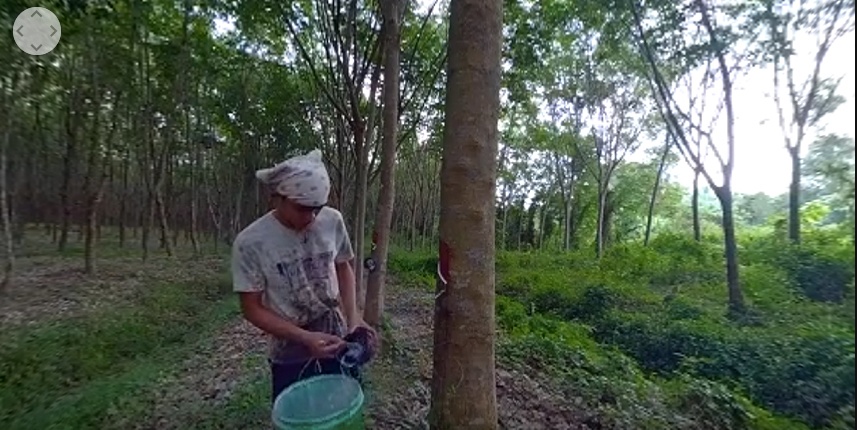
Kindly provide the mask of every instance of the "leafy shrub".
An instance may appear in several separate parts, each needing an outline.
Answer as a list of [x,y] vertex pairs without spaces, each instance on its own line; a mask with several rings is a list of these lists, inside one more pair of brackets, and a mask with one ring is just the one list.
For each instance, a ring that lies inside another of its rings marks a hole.
[[685,299],[681,297],[676,297],[665,300],[665,311],[668,318],[675,320],[682,320],[689,319],[693,320],[701,318],[704,314],[702,310]]
[[690,239],[675,235],[659,235],[652,240],[649,247],[637,244],[620,245],[609,248],[601,262],[601,268],[622,279],[633,282],[647,280],[654,287],[667,287],[691,284],[707,283],[724,280],[722,253],[707,242],[700,243]]
[[557,378],[556,383],[572,396],[583,401],[582,407],[596,415],[597,425],[607,428],[640,429],[659,428],[694,429],[805,429],[802,424],[780,417],[775,417],[721,384],[685,374],[669,380],[647,378],[634,362],[620,352],[598,344],[590,335],[589,326],[566,322],[539,315],[529,315],[524,305],[502,296],[497,299],[498,322],[505,335],[498,346],[502,360],[548,372]]
[[[777,413],[801,419],[815,427],[845,428],[854,421],[854,309],[853,264],[845,256],[854,254],[837,242],[810,239],[799,249],[761,235],[741,248],[742,280],[745,296],[759,324],[751,327],[725,319],[726,291],[722,281],[722,258],[710,242],[700,243],[661,235],[647,248],[635,245],[611,248],[601,262],[573,253],[562,255],[500,253],[497,262],[498,323],[521,348],[518,352],[503,349],[509,357],[528,358],[527,364],[541,368],[554,368],[544,363],[567,363],[561,366],[589,369],[573,377],[603,391],[620,383],[609,378],[596,383],[590,366],[614,347],[623,353],[610,355],[608,361],[633,358],[635,367],[675,380],[674,376],[684,374],[707,382],[696,384],[675,382],[693,396],[708,392],[708,401],[645,406],[655,417],[667,410],[694,410],[674,419],[655,418],[650,428],[716,428],[727,420],[738,428],[795,428],[791,421],[778,427],[782,419],[757,409],[747,417],[736,404],[712,416],[719,402],[731,402],[722,387],[745,396]],[[625,408],[611,409],[617,428],[638,428],[642,415]],[[844,304],[831,304],[808,299],[809,291],[829,291],[840,284]],[[815,273],[823,269],[826,276],[822,283],[816,275],[813,286],[799,287],[800,273]],[[561,346],[568,341],[575,349],[573,353]],[[799,260],[793,258],[798,249],[805,253]],[[658,402],[670,400],[660,395]]]
[[417,287],[421,289],[431,290],[435,289],[436,281],[437,257],[428,253],[415,253],[403,252],[399,250],[393,250],[388,257],[388,267],[397,277],[397,282],[406,286]]
[[834,256],[817,250],[798,247],[792,247],[789,252],[784,253],[782,263],[787,269],[796,285],[808,298],[819,301],[832,302],[842,302],[847,292],[846,288],[854,276],[853,271],[853,260],[849,262],[843,261]]
[[802,294],[813,300],[825,302],[840,302],[848,295],[848,287],[854,278],[854,248],[837,237],[816,230],[812,235],[806,235],[802,244],[796,246],[777,236],[761,236],[749,241],[742,256],[745,263],[774,265],[780,267],[788,274],[789,280]]
[[838,410],[854,402],[854,345],[853,332],[820,327],[795,335],[780,333],[765,333],[750,329],[725,329],[709,321],[677,321],[663,315],[614,314],[595,326],[594,336],[600,341],[615,345],[638,361],[644,369],[665,374],[680,370],[708,379],[732,383],[746,391],[754,400],[779,412],[798,417],[815,426],[830,425]]

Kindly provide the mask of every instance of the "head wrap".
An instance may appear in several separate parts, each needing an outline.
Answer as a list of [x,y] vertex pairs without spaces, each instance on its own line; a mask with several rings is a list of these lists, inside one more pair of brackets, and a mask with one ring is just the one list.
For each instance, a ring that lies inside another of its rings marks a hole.
[[315,149],[307,154],[294,157],[280,163],[270,168],[258,170],[255,175],[262,183],[272,186],[278,194],[282,195],[301,205],[312,207],[324,206],[327,202],[330,190],[330,180],[322,159],[321,150]]

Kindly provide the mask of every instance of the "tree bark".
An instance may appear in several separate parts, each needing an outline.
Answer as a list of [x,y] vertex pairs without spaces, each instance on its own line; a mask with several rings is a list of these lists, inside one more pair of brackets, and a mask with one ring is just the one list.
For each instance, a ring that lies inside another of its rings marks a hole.
[[364,318],[367,323],[377,327],[381,321],[384,304],[384,288],[393,206],[395,198],[395,166],[398,125],[399,80],[401,41],[401,25],[402,13],[401,9],[406,4],[400,0],[382,0],[382,13],[384,17],[384,44],[383,126],[381,168],[381,181],[374,229],[377,240],[373,256],[377,268],[368,275],[366,291],[366,301]]
[[119,119],[119,95],[117,94],[112,101],[113,111],[111,123],[111,127],[106,139],[107,144],[106,150],[101,159],[100,176],[97,181],[91,195],[87,206],[86,229],[84,250],[85,258],[85,274],[91,274],[95,273],[95,236],[98,225],[97,219],[98,211],[103,200],[109,174],[109,169],[113,152],[113,143]]
[[607,186],[599,182],[598,185],[598,204],[597,209],[595,251],[596,251],[596,258],[600,260],[602,258],[604,249],[604,227],[607,193]]
[[11,279],[14,267],[14,252],[11,226],[11,222],[9,214],[8,187],[7,179],[8,173],[8,163],[7,162],[9,147],[11,143],[11,133],[13,122],[10,99],[10,95],[14,85],[11,78],[8,86],[5,77],[0,83],[0,90],[3,96],[0,106],[3,110],[5,122],[4,126],[3,135],[2,147],[0,147],[0,213],[0,220],[2,220],[3,234],[4,257],[2,279],[0,279],[0,294],[5,293],[8,289]]
[[69,96],[65,118],[65,152],[63,158],[62,183],[59,192],[61,211],[61,223],[58,241],[58,249],[61,253],[67,246],[69,230],[72,216],[72,205],[71,196],[72,188],[71,184],[75,171],[75,167],[77,160],[76,136],[78,127],[76,115],[76,111],[78,106],[78,93],[75,82],[74,75],[74,69],[75,65],[74,58],[72,58],[69,65],[69,84],[72,89]]
[[375,138],[374,132],[377,113],[375,102],[377,89],[380,78],[381,66],[376,66],[371,77],[369,103],[370,105],[365,136],[359,140],[355,137],[355,152],[357,156],[356,166],[357,170],[357,179],[353,211],[354,215],[353,237],[355,252],[355,262],[354,267],[358,301],[359,308],[365,310],[366,291],[363,279],[363,266],[365,243],[365,227],[368,189],[369,149]]
[[648,246],[650,240],[654,210],[657,197],[658,194],[663,173],[670,150],[671,142],[669,135],[668,134],[664,150],[659,162],[658,170],[656,176],[654,185],[648,208],[646,226],[644,237],[644,246]]
[[791,178],[789,190],[789,213],[788,234],[789,240],[795,243],[800,243],[800,203],[801,165],[800,148],[799,143],[797,145],[788,147],[788,151],[791,162]]
[[[727,275],[727,286],[729,293],[729,309],[733,315],[744,313],[745,307],[740,282],[737,246],[736,242],[733,209],[733,199],[731,183],[734,164],[735,140],[734,128],[735,124],[735,115],[733,103],[733,85],[730,74],[730,69],[727,64],[723,46],[717,38],[717,34],[712,24],[708,7],[704,0],[696,0],[703,26],[707,32],[712,45],[718,47],[714,52],[720,74],[723,93],[723,100],[726,113],[726,135],[728,154],[725,162],[721,163],[723,175],[723,185],[714,189],[720,201],[723,216],[722,225],[724,233],[724,241]],[[701,162],[697,167],[701,168]]]
[[495,204],[502,32],[502,1],[452,0],[450,5],[448,71],[441,182],[441,196],[439,280],[435,306],[433,366],[430,423],[432,429],[497,429],[495,358]]
[[699,169],[696,169],[694,176],[691,201],[692,217],[693,237],[696,242],[701,242],[701,230],[699,208],[699,178],[700,174]]
[[732,191],[727,187],[717,188],[716,193],[722,207],[724,239],[729,307],[730,311],[734,313],[740,313],[744,311],[744,304],[743,295],[740,287],[737,245],[734,221]]

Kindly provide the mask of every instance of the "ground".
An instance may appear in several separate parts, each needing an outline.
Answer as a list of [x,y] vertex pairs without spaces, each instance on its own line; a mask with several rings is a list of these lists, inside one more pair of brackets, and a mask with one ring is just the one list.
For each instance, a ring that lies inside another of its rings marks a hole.
[[[385,348],[383,356],[372,366],[370,374],[375,396],[370,400],[369,421],[373,428],[384,429],[411,429],[428,428],[426,421],[430,395],[432,330],[432,316],[433,294],[421,290],[400,288],[393,284],[388,290],[386,314],[389,327],[385,335]],[[559,430],[585,428],[577,421],[581,415],[572,408],[573,403],[551,387],[550,381],[534,372],[508,366],[501,361],[497,367],[498,414],[501,428],[510,429],[555,429]]]
[[[13,379],[30,367],[46,377],[64,365],[71,366],[70,373],[56,373],[67,380],[39,387],[29,375],[21,379],[26,386],[0,388],[0,406],[5,398],[19,401],[17,409],[0,408],[0,428],[66,428],[76,421],[76,428],[205,429],[269,428],[268,382],[264,358],[264,338],[259,331],[241,319],[234,298],[229,291],[223,249],[197,257],[184,253],[168,259],[157,252],[145,263],[131,250],[102,251],[95,276],[82,273],[82,255],[74,249],[60,254],[49,250],[56,246],[43,237],[17,260],[15,276],[0,305],[0,328],[14,346],[0,357],[0,382]],[[430,393],[432,296],[429,292],[398,287],[393,281],[388,290],[383,352],[367,371],[367,429],[425,429]],[[560,429],[587,428],[579,423],[582,412],[573,410],[575,402],[551,388],[551,381],[529,370],[507,366],[501,361],[497,367],[498,410],[502,429]],[[27,347],[28,339],[45,337],[46,330],[81,339],[67,348]],[[150,348],[107,338],[113,328],[124,334],[133,328],[141,344],[152,343]],[[97,361],[116,353],[112,362],[99,366]],[[145,323],[148,312],[165,312]],[[73,331],[76,326],[90,327],[86,333]],[[165,293],[151,297],[156,289],[164,289]]]

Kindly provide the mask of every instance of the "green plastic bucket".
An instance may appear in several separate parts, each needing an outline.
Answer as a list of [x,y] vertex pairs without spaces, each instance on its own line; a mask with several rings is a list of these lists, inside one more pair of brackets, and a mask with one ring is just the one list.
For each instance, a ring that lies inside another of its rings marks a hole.
[[293,384],[285,390],[275,399],[272,410],[272,420],[276,430],[365,430],[363,413],[364,395],[358,380],[343,374],[329,374],[311,377]]

